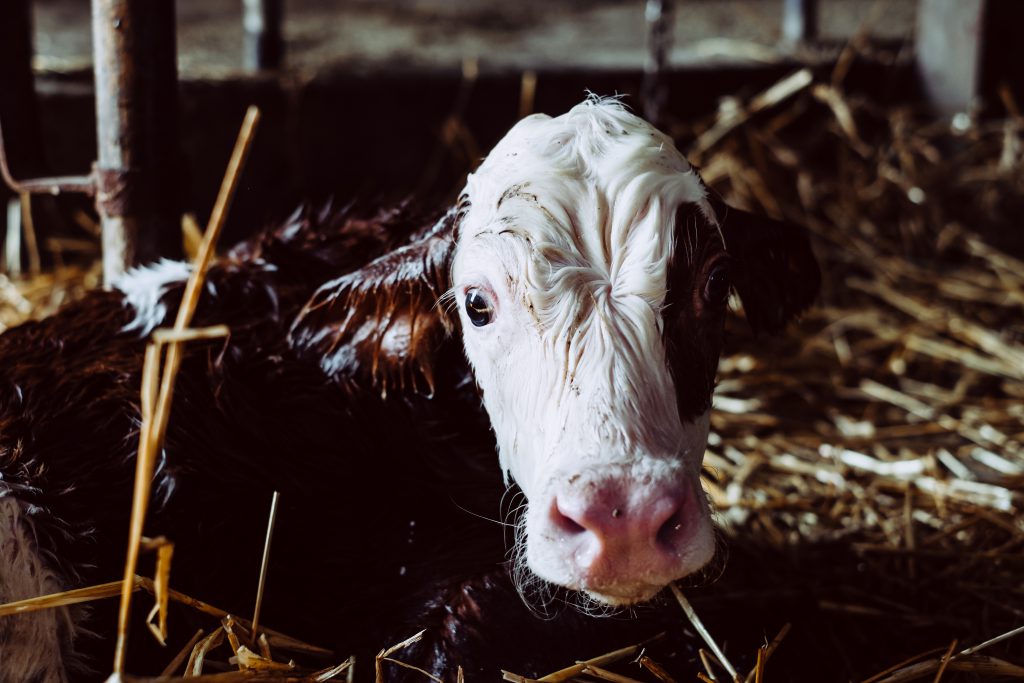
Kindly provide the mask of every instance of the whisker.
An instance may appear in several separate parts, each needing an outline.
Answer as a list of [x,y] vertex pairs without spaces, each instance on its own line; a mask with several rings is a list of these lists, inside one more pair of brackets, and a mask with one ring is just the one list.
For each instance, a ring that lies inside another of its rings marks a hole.
[[495,519],[473,511],[460,504],[452,498],[449,500],[460,510],[470,515],[489,522],[503,526],[514,526],[499,519]]

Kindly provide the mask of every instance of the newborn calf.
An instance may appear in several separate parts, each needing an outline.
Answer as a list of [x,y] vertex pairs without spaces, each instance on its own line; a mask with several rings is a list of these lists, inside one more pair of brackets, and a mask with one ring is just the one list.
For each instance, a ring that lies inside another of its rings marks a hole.
[[517,561],[524,583],[537,579],[585,593],[602,604],[629,605],[647,600],[668,584],[703,567],[715,548],[709,512],[698,478],[708,432],[713,385],[730,291],[735,287],[754,326],[775,329],[810,303],[818,288],[819,272],[805,239],[797,229],[731,210],[710,198],[697,173],[668,138],[612,100],[590,99],[559,118],[535,115],[518,122],[469,178],[452,219],[421,240],[322,287],[299,317],[292,338],[297,347],[311,349],[327,372],[346,374],[353,370],[352,348],[370,356],[377,375],[408,365],[430,380],[430,351],[442,336],[458,331],[495,434],[502,471],[522,489],[529,503],[519,529]]
[[[251,608],[269,492],[283,491],[264,620],[270,625],[347,652],[372,652],[427,625],[430,648],[418,664],[448,678],[459,663],[499,664],[472,649],[482,646],[480,605],[501,604],[494,572],[504,553],[502,530],[473,515],[497,516],[506,484],[518,484],[527,504],[517,508],[511,577],[533,596],[559,586],[600,605],[641,603],[709,561],[714,549],[709,510],[698,480],[727,305],[734,290],[754,327],[775,331],[812,301],[819,274],[805,237],[795,228],[731,210],[709,197],[698,176],[668,138],[612,101],[591,98],[561,117],[531,116],[515,126],[469,179],[456,206],[435,222],[418,222],[405,211],[384,212],[371,219],[298,215],[281,227],[236,248],[212,267],[194,325],[228,324],[230,338],[188,344],[158,465],[146,533],[166,535],[177,544],[172,586],[239,614]],[[0,334],[0,603],[114,579],[122,572],[140,415],[138,399],[143,350],[150,331],[171,323],[190,266],[167,261],[129,274],[111,291],[95,291],[49,318]],[[82,629],[114,633],[103,606],[89,616],[70,608],[0,619],[0,680],[64,680],[79,671]]]

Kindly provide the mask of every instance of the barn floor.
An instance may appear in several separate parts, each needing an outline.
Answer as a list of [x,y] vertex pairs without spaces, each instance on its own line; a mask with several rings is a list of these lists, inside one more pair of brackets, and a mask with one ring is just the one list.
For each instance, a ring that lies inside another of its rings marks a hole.
[[[821,300],[788,335],[754,338],[739,318],[733,320],[720,375],[704,482],[724,530],[729,560],[686,592],[733,664],[745,673],[755,667],[758,649],[784,631],[765,668],[768,681],[863,681],[892,666],[902,670],[880,677],[887,681],[934,680],[944,654],[976,646],[1024,624],[1024,446],[1024,263],[1010,238],[1002,251],[983,236],[1013,233],[1024,205],[1021,120],[987,121],[954,129],[909,107],[887,107],[846,93],[826,77],[807,82],[786,99],[755,113],[744,100],[738,125],[720,114],[678,130],[708,183],[736,204],[808,225],[826,276]],[[0,280],[0,322],[7,325],[40,314],[94,282],[94,270],[73,270],[17,281]],[[1011,680],[1024,674],[1024,638],[1018,636],[951,660],[942,674],[944,681]],[[634,664],[621,663],[614,670],[635,680],[656,680]],[[565,664],[597,654],[581,642],[579,651],[565,652]],[[689,628],[680,612],[679,629]]]

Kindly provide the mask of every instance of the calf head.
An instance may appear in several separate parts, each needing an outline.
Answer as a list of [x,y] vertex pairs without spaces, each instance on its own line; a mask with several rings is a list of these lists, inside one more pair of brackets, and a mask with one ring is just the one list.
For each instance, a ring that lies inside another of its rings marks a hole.
[[[322,339],[323,367],[337,371],[339,352],[351,359],[374,349],[376,369],[390,339],[421,339],[415,349],[407,348],[380,377],[431,376],[429,348],[450,330],[459,330],[497,440],[501,467],[521,488],[529,502],[521,528],[521,559],[537,577],[617,606],[648,600],[668,583],[698,570],[713,556],[714,544],[709,509],[698,480],[708,433],[714,379],[730,292],[738,292],[750,323],[774,331],[811,302],[817,290],[820,273],[800,230],[730,209],[709,198],[700,178],[667,137],[613,101],[592,98],[558,118],[534,115],[518,122],[468,180],[457,209],[423,239],[323,288],[296,324],[296,340]],[[360,314],[352,302],[378,301]],[[445,308],[457,309],[457,320],[443,321]],[[451,306],[434,306],[442,292]]]

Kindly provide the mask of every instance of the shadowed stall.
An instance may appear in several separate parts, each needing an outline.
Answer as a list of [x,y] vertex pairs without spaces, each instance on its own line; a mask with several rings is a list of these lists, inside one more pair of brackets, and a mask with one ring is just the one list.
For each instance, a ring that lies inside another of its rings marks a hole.
[[[101,370],[131,378],[109,406],[137,408],[155,468],[153,498],[168,509],[138,525],[139,566],[107,577],[83,567],[88,586],[0,606],[0,620],[88,604],[106,630],[84,650],[98,664],[80,680],[105,680],[113,654],[117,595],[132,594],[123,680],[296,681],[673,681],[999,681],[1024,679],[1024,303],[1024,119],[1015,82],[979,79],[977,107],[946,116],[920,100],[909,42],[894,46],[871,35],[879,9],[829,48],[830,2],[785,4],[806,23],[785,34],[784,60],[724,77],[730,91],[693,95],[715,78],[675,67],[663,34],[650,54],[638,5],[637,58],[650,56],[645,99],[625,102],[651,112],[700,174],[726,227],[749,212],[806,228],[821,271],[821,294],[781,336],[762,331],[780,325],[757,302],[784,297],[784,277],[745,282],[735,267],[707,439],[700,476],[717,526],[717,555],[706,567],[658,594],[650,604],[605,611],[561,591],[526,605],[514,587],[507,551],[525,498],[519,488],[504,490],[494,440],[460,347],[446,345],[437,360],[420,352],[448,333],[431,320],[392,314],[379,339],[352,320],[385,315],[344,298],[363,285],[341,276],[385,253],[366,279],[383,288],[405,268],[425,267],[424,279],[393,295],[390,304],[414,317],[421,299],[446,303],[432,278],[439,241],[409,257],[395,246],[439,236],[457,213],[432,222],[499,134],[532,109],[559,115],[587,80],[642,90],[642,71],[489,73],[487,60],[462,60],[459,73],[425,81],[437,86],[429,120],[403,122],[403,92],[387,95],[364,82],[368,112],[390,112],[380,129],[332,126],[330,112],[363,106],[344,97],[353,81],[284,71],[237,81],[185,81],[182,126],[191,186],[222,173],[242,102],[259,95],[271,102],[247,168],[235,164],[239,213],[212,212],[229,227],[206,281],[163,291],[161,320],[198,303],[174,328],[144,335],[155,349],[179,344],[184,358],[166,445],[174,453],[230,453],[230,463],[207,477],[191,462],[175,475],[193,498],[187,503],[166,487],[156,417],[160,362],[131,351]],[[68,304],[102,300],[104,315],[127,317],[101,284],[96,253],[55,260],[44,251],[41,273],[0,275],[0,330],[43,321]],[[385,391],[365,391],[345,419],[365,427],[342,445],[346,453],[406,449],[410,471],[371,457],[341,468],[323,456],[338,385],[355,396],[356,379],[326,385],[315,371],[284,371],[294,339],[325,373],[352,360]],[[349,163],[378,140],[385,150],[398,139],[418,164],[379,162],[393,187],[422,190],[414,202],[388,212],[358,184],[330,179],[332,162],[345,177],[371,174]],[[703,2],[651,3],[650,29],[664,34],[668,16],[697,12]],[[787,262],[773,242],[733,245],[742,262]],[[298,197],[319,202],[332,193],[341,209],[304,209],[284,222],[275,218]],[[183,206],[205,216],[216,188],[183,191]],[[126,525],[103,518],[119,542],[100,551],[120,568]],[[181,241],[190,259],[203,250],[194,219],[185,217]],[[227,531],[195,555],[171,555],[211,528]],[[218,150],[204,150],[194,120],[227,120],[216,124]],[[284,452],[295,471],[266,469],[257,452]],[[30,375],[23,368],[0,373],[8,385]],[[764,9],[753,0],[735,5],[752,17]],[[36,434],[39,443],[66,444],[59,434]],[[484,301],[476,312],[487,325],[493,312]],[[133,497],[117,494],[126,520]],[[212,416],[238,416],[226,430]],[[282,167],[303,171],[282,182]],[[215,576],[222,593],[205,592]],[[460,424],[439,437],[438,425]]]

